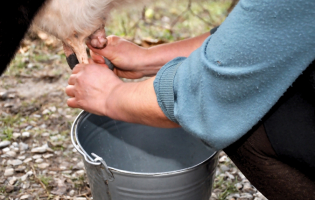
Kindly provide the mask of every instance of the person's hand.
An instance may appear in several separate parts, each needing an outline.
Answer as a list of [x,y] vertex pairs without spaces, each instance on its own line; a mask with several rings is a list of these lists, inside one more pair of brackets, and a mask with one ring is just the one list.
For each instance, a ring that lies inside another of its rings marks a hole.
[[91,51],[91,57],[95,63],[104,64],[105,62],[102,56],[103,56],[110,60],[115,66],[114,72],[120,77],[133,79],[140,78],[144,76],[155,75],[155,72],[151,74],[150,70],[145,66],[147,55],[147,49],[139,46],[133,43],[119,37],[115,36],[107,36],[107,44],[105,48],[100,49],[94,48],[88,42],[87,44]]
[[91,64],[79,64],[75,66],[69,79],[68,82],[69,85],[66,88],[66,94],[70,97],[67,101],[68,106],[74,108],[80,108],[88,112],[100,115],[106,115],[107,109],[107,102],[110,97],[112,92],[121,84],[123,83],[106,65],[94,64],[92,61]]

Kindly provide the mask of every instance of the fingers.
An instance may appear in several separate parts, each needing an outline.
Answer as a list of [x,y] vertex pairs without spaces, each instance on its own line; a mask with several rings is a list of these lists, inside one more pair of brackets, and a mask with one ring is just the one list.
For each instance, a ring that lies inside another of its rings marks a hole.
[[75,97],[75,89],[73,85],[68,85],[65,90],[65,91],[67,95],[67,96],[71,97]]
[[72,71],[72,74],[76,74],[83,70],[85,66],[85,64],[79,64],[75,65],[75,66]]
[[101,64],[105,64],[105,61],[102,56],[98,54],[93,52],[93,51],[90,50],[90,54],[92,59],[95,63]]
[[77,102],[75,98],[69,98],[67,101],[67,105],[72,108],[79,108],[79,104],[78,106]]

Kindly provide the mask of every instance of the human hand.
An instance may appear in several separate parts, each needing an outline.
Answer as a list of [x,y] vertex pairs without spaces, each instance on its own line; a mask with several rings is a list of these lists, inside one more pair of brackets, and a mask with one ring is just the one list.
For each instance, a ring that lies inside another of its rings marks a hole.
[[88,112],[93,113],[99,115],[106,115],[107,111],[107,104],[108,100],[111,96],[111,94],[117,87],[123,83],[106,65],[102,65],[91,62],[91,64],[79,64],[75,66],[69,79],[68,82],[69,85],[66,88],[66,94],[70,97],[67,101],[68,106],[74,108],[80,108]]
[[133,43],[119,37],[115,36],[108,36],[107,39],[107,44],[105,48],[100,49],[94,48],[89,42],[87,44],[91,51],[91,57],[94,62],[101,64],[105,64],[103,57],[105,57],[111,61],[115,65],[114,72],[119,77],[135,79],[145,76],[155,75],[156,72],[153,73],[146,67],[147,49],[139,46]]

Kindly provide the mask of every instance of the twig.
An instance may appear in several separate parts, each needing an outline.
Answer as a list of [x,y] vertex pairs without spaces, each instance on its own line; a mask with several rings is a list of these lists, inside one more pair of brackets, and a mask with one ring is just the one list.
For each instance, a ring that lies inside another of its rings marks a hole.
[[37,183],[38,181],[45,190],[48,196],[49,196],[49,192],[47,188],[43,182],[37,177],[36,172],[36,171],[33,165],[31,165],[32,170],[35,178],[37,181]]

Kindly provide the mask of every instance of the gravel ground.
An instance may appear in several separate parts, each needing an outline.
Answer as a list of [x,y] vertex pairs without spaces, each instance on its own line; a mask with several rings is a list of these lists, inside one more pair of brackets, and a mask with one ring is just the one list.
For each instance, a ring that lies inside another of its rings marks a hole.
[[[66,107],[66,96],[64,91],[70,71],[65,63],[61,48],[48,45],[39,49],[40,42],[26,40],[6,74],[0,77],[0,190],[0,199],[24,200],[31,199],[75,199],[80,200],[92,198],[82,160],[70,141],[70,125],[81,110]],[[234,165],[224,152],[220,152],[219,161],[217,168],[211,200],[220,200],[224,199],[235,200],[263,200],[267,198],[257,191]]]

